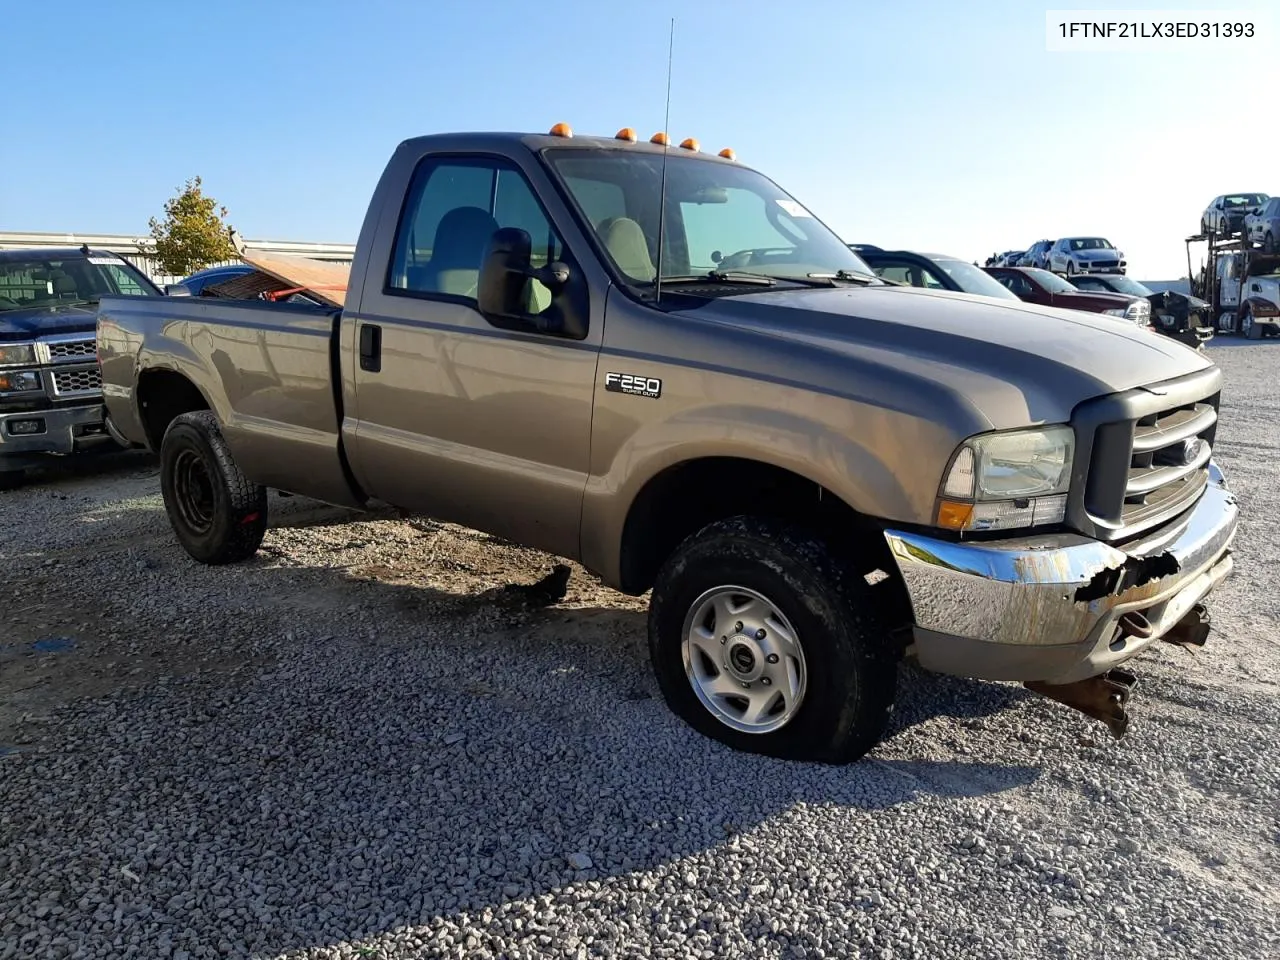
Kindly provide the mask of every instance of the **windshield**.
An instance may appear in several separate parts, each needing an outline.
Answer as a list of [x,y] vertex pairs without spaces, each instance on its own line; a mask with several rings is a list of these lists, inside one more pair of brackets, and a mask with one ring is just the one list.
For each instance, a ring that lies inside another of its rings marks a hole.
[[1072,251],[1103,249],[1113,249],[1113,245],[1105,239],[1092,237],[1076,238],[1068,240],[1067,243]]
[[938,258],[933,262],[956,282],[963,291],[974,294],[1018,301],[1020,298],[988,273],[968,262],[956,259]]
[[1060,277],[1046,270],[1035,268],[1026,268],[1026,273],[1048,291],[1052,293],[1068,293],[1079,292],[1078,288],[1067,282]]
[[1258,193],[1251,193],[1249,194],[1233,195],[1224,198],[1224,206],[1232,208],[1260,205],[1270,198],[1267,195]]
[[0,260],[0,311],[48,307],[55,308],[72,304],[95,303],[104,295],[160,296],[159,291],[129,263],[110,255],[42,258],[34,257],[17,260]]
[[[850,273],[874,277],[872,270],[845,243],[790,196],[758,172],[731,164],[684,156],[673,150],[667,159],[665,217],[661,271],[663,278],[706,274],[711,271],[745,272],[783,279],[804,280],[810,274]],[[651,285],[655,279],[658,242],[658,203],[662,178],[662,153],[557,148],[545,154],[618,270],[637,286]]]

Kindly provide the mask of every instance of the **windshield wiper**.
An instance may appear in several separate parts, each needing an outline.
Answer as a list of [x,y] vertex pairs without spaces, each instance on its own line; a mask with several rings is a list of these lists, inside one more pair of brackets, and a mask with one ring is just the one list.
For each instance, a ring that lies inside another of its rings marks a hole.
[[882,278],[874,275],[840,269],[833,273],[810,273],[806,276],[815,279],[828,279],[866,284],[870,284],[879,281],[883,282]]
[[713,270],[703,273],[690,275],[664,276],[660,278],[662,284],[675,283],[704,283],[708,281],[727,283],[743,283],[764,286],[772,286],[777,283],[777,279],[766,275],[734,271],[719,271]]

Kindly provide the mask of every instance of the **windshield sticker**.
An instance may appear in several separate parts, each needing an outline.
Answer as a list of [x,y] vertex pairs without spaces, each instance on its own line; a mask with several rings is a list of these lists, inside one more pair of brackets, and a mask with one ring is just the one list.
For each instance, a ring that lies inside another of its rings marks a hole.
[[809,218],[813,216],[802,206],[797,201],[786,199],[778,199],[774,202],[785,212],[793,218]]
[[112,255],[89,255],[86,260],[92,265],[101,265],[118,266],[122,263],[121,259]]

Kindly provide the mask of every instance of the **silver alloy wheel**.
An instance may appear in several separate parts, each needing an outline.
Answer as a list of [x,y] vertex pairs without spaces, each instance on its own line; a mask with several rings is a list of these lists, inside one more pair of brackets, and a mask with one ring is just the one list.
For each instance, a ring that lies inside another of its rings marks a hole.
[[692,605],[684,621],[682,651],[685,672],[700,702],[722,723],[743,733],[764,734],[779,730],[792,719],[802,703],[807,685],[807,672],[803,650],[795,630],[773,602],[762,595],[745,587],[726,585],[705,591]]

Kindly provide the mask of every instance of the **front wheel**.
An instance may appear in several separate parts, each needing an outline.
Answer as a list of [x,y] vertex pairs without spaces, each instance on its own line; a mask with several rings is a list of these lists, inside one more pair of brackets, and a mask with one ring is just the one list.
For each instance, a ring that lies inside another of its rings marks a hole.
[[213,414],[205,410],[179,415],[167,428],[161,446],[161,489],[167,513],[176,536],[188,554],[201,563],[216,565],[240,562],[252,556],[262,543],[267,525],[267,489],[247,481],[232,457]]
[[1274,238],[1272,232],[1267,232],[1264,237],[1262,248],[1264,253],[1270,255],[1277,252],[1277,246]]
[[1255,323],[1252,314],[1252,308],[1248,306],[1244,306],[1239,315],[1239,327],[1240,331],[1247,339],[1254,340],[1261,339],[1264,329]]
[[795,527],[745,516],[712,524],[684,542],[664,565],[653,589],[648,621],[650,655],[659,686],[669,707],[696,730],[735,749],[787,759],[845,763],[857,760],[878,743],[887,725],[895,695],[897,660],[891,640],[868,599],[864,582],[845,568],[819,539]]

